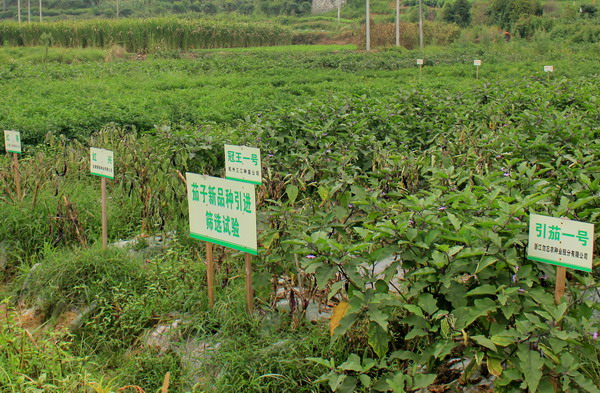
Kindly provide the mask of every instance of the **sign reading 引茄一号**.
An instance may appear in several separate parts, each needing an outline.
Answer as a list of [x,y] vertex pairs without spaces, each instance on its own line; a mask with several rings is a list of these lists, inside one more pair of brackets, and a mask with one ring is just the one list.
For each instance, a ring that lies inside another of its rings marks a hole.
[[4,130],[5,146],[5,151],[12,153],[22,153],[21,140],[19,131],[14,131]]
[[229,179],[241,181],[253,184],[262,184],[262,175],[260,153],[260,149],[251,147],[230,145],[224,145],[225,155],[225,160],[226,178]]
[[254,185],[246,183],[191,173],[186,173],[190,227],[190,236],[197,239],[224,246],[249,253],[258,256],[256,228],[256,205]]
[[594,224],[544,216],[535,214],[530,214],[528,255],[529,259],[575,269],[591,272],[593,258]]
[[90,170],[92,174],[103,177],[114,179],[114,155],[113,151],[91,147],[90,150]]

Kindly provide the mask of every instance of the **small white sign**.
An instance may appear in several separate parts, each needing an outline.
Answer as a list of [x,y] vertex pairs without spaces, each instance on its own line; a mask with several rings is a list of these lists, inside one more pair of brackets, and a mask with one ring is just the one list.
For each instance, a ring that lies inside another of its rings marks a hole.
[[226,173],[225,177],[232,180],[236,180],[258,185],[262,184],[262,175],[261,164],[260,149],[251,147],[230,145],[224,145],[225,157],[225,165]]
[[530,214],[528,258],[533,260],[589,272],[592,271],[594,234],[594,224],[544,216],[535,214]]
[[424,63],[424,59],[417,59],[417,65],[423,65]]
[[114,179],[114,155],[113,151],[91,147],[90,150],[90,170],[93,175]]
[[544,72],[553,72],[554,70],[553,66],[544,66]]
[[224,246],[255,255],[258,255],[256,227],[256,211],[255,188],[253,184],[202,175],[191,173],[186,173],[190,227],[190,237]]
[[474,66],[481,66],[481,60],[474,60]]
[[21,140],[20,134],[18,131],[14,131],[4,130],[5,148],[6,151],[12,153],[22,153]]

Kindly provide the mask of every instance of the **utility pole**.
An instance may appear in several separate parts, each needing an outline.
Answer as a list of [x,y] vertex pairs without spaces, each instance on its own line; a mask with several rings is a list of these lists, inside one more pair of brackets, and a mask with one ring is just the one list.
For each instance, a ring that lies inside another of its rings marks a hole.
[[18,22],[20,25],[21,21],[21,0],[17,0],[17,5],[18,11],[17,9],[18,17]]
[[399,22],[400,12],[399,10],[400,6],[400,0],[396,0],[396,46],[399,47],[400,45],[400,20]]
[[366,0],[366,50],[370,52],[370,7],[369,0]]
[[337,3],[337,19],[338,25],[340,24],[341,20],[341,0],[338,0]]
[[28,15],[28,24],[32,23],[31,22],[31,0],[29,0],[27,1]]
[[39,20],[41,24],[42,21],[42,0],[39,0]]
[[423,27],[422,8],[422,0],[419,0],[419,43],[420,49],[423,49]]
[[116,17],[118,20],[119,16],[119,0],[117,0],[116,3]]

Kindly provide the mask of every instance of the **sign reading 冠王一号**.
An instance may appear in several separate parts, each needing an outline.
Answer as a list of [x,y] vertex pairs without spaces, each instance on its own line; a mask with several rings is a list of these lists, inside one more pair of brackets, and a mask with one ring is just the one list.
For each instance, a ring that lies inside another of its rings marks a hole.
[[424,59],[417,59],[417,65],[423,65],[424,63]]
[[190,227],[190,236],[197,239],[224,246],[255,255],[258,255],[256,228],[256,205],[254,185],[246,183],[191,173],[186,173]]
[[482,64],[481,60],[474,60],[474,66],[481,66],[481,62]]
[[90,147],[90,170],[92,174],[103,177],[114,179],[114,155],[113,151]]
[[241,181],[253,184],[262,184],[262,175],[260,153],[260,149],[251,147],[230,145],[224,145],[225,155],[225,160],[226,178],[229,179]]
[[553,66],[544,66],[544,72],[552,72],[554,71]]
[[529,259],[575,269],[591,272],[593,258],[594,224],[531,214],[530,217],[528,255]]
[[19,131],[14,131],[4,130],[5,146],[5,151],[12,153],[22,153],[21,140]]

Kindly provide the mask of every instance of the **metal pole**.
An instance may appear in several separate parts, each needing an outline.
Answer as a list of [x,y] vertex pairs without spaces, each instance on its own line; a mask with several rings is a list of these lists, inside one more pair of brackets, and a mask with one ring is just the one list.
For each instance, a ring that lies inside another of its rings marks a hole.
[[119,16],[119,0],[117,0],[116,3],[116,17],[118,20]]
[[370,52],[371,47],[370,42],[370,7],[369,0],[366,0],[366,50]]
[[17,5],[18,11],[17,9],[18,17],[18,22],[20,25],[21,21],[21,0],[17,0]]
[[337,18],[338,26],[341,22],[341,0],[338,0],[337,3]]
[[400,45],[400,19],[399,21],[400,15],[400,10],[399,12],[400,4],[400,0],[396,0],[396,46],[399,47]]
[[42,21],[42,0],[39,0],[39,20],[41,24]]
[[423,49],[423,28],[422,9],[422,0],[419,0],[419,43],[420,49]]
[[28,0],[27,4],[28,12],[28,23],[31,23],[31,0]]

